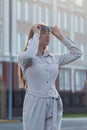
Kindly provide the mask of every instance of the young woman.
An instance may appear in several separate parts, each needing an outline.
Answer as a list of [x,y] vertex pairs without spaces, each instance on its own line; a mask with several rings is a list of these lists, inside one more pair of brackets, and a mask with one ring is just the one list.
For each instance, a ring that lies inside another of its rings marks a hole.
[[[59,67],[66,64],[71,62],[81,57],[82,53],[75,43],[68,38],[63,35],[57,26],[52,27],[52,28],[44,24],[37,24],[32,26],[29,35],[27,45],[24,51],[21,51],[19,55],[18,56],[18,62],[20,65],[20,74],[21,82],[26,90],[26,92],[23,107],[23,126],[24,130],[60,130],[61,126],[63,107],[61,98],[57,90],[56,91],[55,82],[56,78],[59,72]],[[57,39],[61,41],[61,43],[69,49],[70,53],[60,55],[58,54],[50,54],[50,52],[46,48],[50,41],[50,34],[54,35]]]

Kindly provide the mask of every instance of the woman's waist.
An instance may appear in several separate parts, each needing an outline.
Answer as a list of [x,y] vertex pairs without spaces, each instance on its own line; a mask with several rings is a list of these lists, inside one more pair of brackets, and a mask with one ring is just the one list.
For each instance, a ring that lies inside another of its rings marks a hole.
[[26,92],[26,94],[30,94],[34,96],[47,98],[51,97],[58,98],[59,96],[58,92],[54,91],[47,90],[45,91],[37,90],[27,89]]

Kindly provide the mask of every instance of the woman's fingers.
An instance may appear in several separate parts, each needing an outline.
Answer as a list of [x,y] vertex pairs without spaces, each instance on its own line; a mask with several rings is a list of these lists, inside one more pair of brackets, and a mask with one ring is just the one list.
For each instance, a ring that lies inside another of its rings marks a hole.
[[34,33],[40,33],[41,27],[39,24],[35,24],[32,28]]
[[61,31],[57,26],[54,26],[52,32],[52,34],[60,40],[61,40],[65,37],[64,36]]

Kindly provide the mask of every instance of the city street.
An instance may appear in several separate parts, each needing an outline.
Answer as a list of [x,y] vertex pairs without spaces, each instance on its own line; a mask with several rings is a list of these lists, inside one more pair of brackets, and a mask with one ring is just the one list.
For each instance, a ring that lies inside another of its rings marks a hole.
[[[87,130],[87,118],[63,118],[62,126],[61,130]],[[0,130],[23,130],[22,123],[23,122],[19,123],[0,123]]]

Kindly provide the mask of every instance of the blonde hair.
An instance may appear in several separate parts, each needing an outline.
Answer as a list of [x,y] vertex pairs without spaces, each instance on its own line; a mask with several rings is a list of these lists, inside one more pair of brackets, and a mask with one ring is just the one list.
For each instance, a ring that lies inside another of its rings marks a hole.
[[[18,69],[19,81],[25,90],[27,87],[28,87],[25,80],[23,76],[22,70],[20,64],[18,64]],[[29,32],[28,36],[28,40],[32,38],[34,34],[32,27],[33,29],[33,26],[32,26]],[[24,49],[25,52],[27,49],[28,43],[27,41],[27,44]],[[47,24],[41,23],[40,22],[41,27],[42,25],[46,25]],[[42,48],[45,50],[47,48]]]

